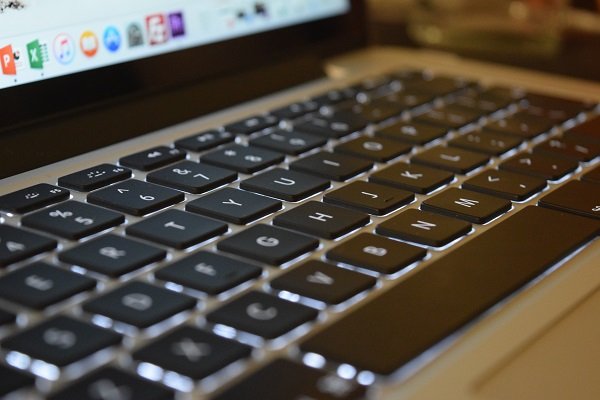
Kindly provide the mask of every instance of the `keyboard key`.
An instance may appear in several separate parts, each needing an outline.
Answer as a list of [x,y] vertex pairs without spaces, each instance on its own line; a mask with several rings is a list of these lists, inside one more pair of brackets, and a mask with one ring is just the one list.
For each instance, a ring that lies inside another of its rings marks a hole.
[[412,157],[411,162],[422,164],[461,174],[465,174],[479,167],[488,163],[489,157],[482,154],[456,148],[436,146]]
[[593,169],[585,174],[583,176],[581,179],[588,182],[596,183],[600,183],[600,164]]
[[38,262],[16,270],[5,275],[0,278],[0,297],[15,303],[21,305],[36,309],[42,309],[61,301],[81,292],[93,289],[96,285],[96,281],[87,277],[46,264],[47,263]]
[[363,129],[367,126],[368,121],[362,117],[351,112],[340,112],[333,115],[326,115],[316,114],[312,115],[308,121],[300,123],[294,126],[295,130],[306,133],[328,138],[340,138]]
[[464,90],[472,84],[464,80],[451,77],[437,76],[435,77],[425,77],[424,79],[410,80],[403,80],[403,83],[406,89],[410,91],[430,93],[439,96],[443,96]]
[[358,370],[367,370],[386,375],[391,373],[482,314],[596,236],[600,230],[597,221],[538,207],[528,207],[439,259],[401,281],[371,301],[361,304],[353,313],[347,314],[301,344],[301,350],[323,355],[326,359],[355,366]]
[[69,191],[49,184],[38,184],[33,186],[4,195],[0,197],[0,210],[11,213],[17,213],[21,214],[41,208],[45,206],[65,200],[69,198]]
[[420,123],[416,121],[407,122],[401,121],[375,132],[375,135],[405,142],[416,145],[423,145],[433,140],[440,138],[447,134],[448,130],[447,128],[437,126],[428,124]]
[[478,121],[482,114],[480,111],[455,105],[448,105],[443,108],[435,109],[426,112],[415,117],[416,121],[430,124],[452,129],[458,129]]
[[592,117],[583,123],[571,128],[564,133],[563,136],[572,140],[573,141],[580,141],[594,143],[597,145],[600,145],[600,116],[596,115],[597,116]]
[[0,309],[0,327],[1,327],[8,324],[14,323],[16,320],[16,315],[1,308]]
[[547,132],[553,128],[554,122],[527,114],[527,113],[520,112],[513,115],[494,122],[492,122],[486,125],[486,129],[504,134],[516,136],[525,139],[530,139]]
[[355,98],[357,93],[355,89],[349,88],[344,88],[340,89],[335,89],[313,98],[310,100],[316,102],[320,106],[324,106],[339,103],[343,101],[348,100]]
[[328,259],[372,270],[378,272],[386,274],[391,274],[395,273],[419,260],[423,259],[427,253],[424,249],[379,236],[367,233],[363,233],[344,242],[328,252],[327,257]]
[[511,206],[511,202],[506,200],[496,198],[491,196],[457,188],[450,188],[439,194],[423,201],[420,208],[426,211],[432,211],[478,224],[483,224],[510,210]]
[[158,400],[170,400],[175,397],[173,392],[155,383],[121,371],[113,367],[108,366],[94,372],[70,385],[49,397],[49,400],[127,400],[131,399]]
[[352,177],[371,169],[373,165],[371,162],[354,157],[328,152],[320,152],[297,160],[290,164],[290,169],[312,174],[336,181],[344,181]]
[[276,109],[268,113],[280,119],[294,120],[304,115],[318,110],[320,106],[318,102],[312,101],[308,101],[300,102],[291,104],[287,106]]
[[273,224],[286,228],[295,230],[327,239],[333,239],[350,232],[369,223],[370,222],[369,215],[335,206],[330,205],[315,201],[310,201],[276,216],[273,220]]
[[261,147],[286,154],[293,155],[298,155],[314,148],[327,144],[327,139],[318,136],[297,132],[291,132],[280,129],[276,130],[251,140],[249,145]]
[[206,154],[201,157],[201,161],[210,164],[244,173],[250,174],[261,170],[278,163],[282,162],[285,158],[283,154],[255,147],[251,147],[234,144]]
[[225,131],[235,134],[248,135],[255,132],[271,127],[279,123],[279,119],[277,117],[270,115],[256,115],[258,116],[253,116],[240,121],[235,122],[224,127]]
[[196,380],[203,378],[242,358],[249,357],[252,347],[188,326],[184,326],[162,337],[150,344],[138,350],[133,354],[133,358],[139,361],[151,363],[169,371],[173,371]]
[[205,251],[201,251],[181,259],[174,263],[156,272],[155,277],[160,280],[172,282],[213,295],[223,292],[249,280],[256,278],[261,275],[262,271],[260,267],[218,254]]
[[97,314],[141,328],[145,328],[155,324],[183,311],[193,308],[196,304],[196,300],[186,295],[181,294],[138,281],[134,281],[121,286],[110,292],[88,302],[83,305],[84,311],[93,314]]
[[125,168],[109,164],[103,164],[74,173],[60,177],[57,182],[61,186],[83,192],[85,192],[98,189],[123,180],[130,178],[132,174],[130,170]]
[[142,216],[183,201],[185,197],[183,193],[157,185],[133,179],[90,193],[87,198],[88,202],[127,213],[133,215]]
[[462,148],[476,152],[486,154],[492,156],[499,156],[517,147],[522,143],[522,139],[495,133],[484,129],[481,131],[476,131],[464,134],[450,141],[448,145]]
[[581,181],[570,181],[543,197],[539,202],[541,206],[569,212],[592,218],[600,219],[600,185]]
[[226,325],[269,339],[273,339],[299,326],[316,318],[318,314],[317,310],[303,305],[284,300],[274,296],[260,292],[253,291],[235,299],[207,315],[207,320],[213,323]]
[[413,201],[415,197],[412,193],[382,185],[361,181],[355,181],[334,191],[327,192],[323,199],[324,202],[336,205],[354,208],[360,211],[375,215],[383,215],[395,210]]
[[128,226],[126,230],[127,234],[178,249],[183,249],[202,242],[225,233],[228,228],[226,224],[179,210],[172,209],[151,217],[146,218],[135,224]]
[[409,209],[386,221],[377,226],[376,231],[379,234],[399,239],[434,247],[442,247],[459,238],[469,233],[472,228],[471,224],[463,221],[433,213],[428,212],[415,209]]
[[55,240],[8,225],[0,224],[0,268],[47,251],[54,249],[58,245]]
[[255,225],[219,242],[216,247],[220,250],[227,252],[274,265],[280,265],[286,262],[317,248],[319,244],[318,240],[306,236],[268,225]]
[[213,400],[234,400],[254,398],[264,400],[312,399],[329,400],[357,400],[365,397],[365,388],[352,381],[343,379],[334,374],[328,375],[323,371],[315,369],[283,359],[277,359],[265,367],[252,374],[217,396]]
[[164,146],[159,146],[121,158],[119,161],[120,165],[138,170],[147,171],[162,167],[172,163],[186,158],[186,153],[178,149]]
[[574,117],[582,111],[592,108],[594,104],[551,96],[534,93],[528,93],[525,98],[528,113],[536,116],[561,122]]
[[346,142],[335,147],[336,152],[379,162],[386,162],[403,154],[410,152],[412,148],[412,146],[383,138],[361,137],[356,139]]
[[122,275],[163,259],[166,257],[166,252],[161,249],[120,236],[112,234],[108,234],[81,244],[75,247],[69,249],[59,254],[59,259],[63,262],[83,267],[87,269],[113,277]]
[[214,166],[188,161],[184,161],[168,167],[151,173],[147,175],[146,180],[150,182],[195,194],[203,193],[236,180],[238,175],[235,172]]
[[97,233],[109,228],[122,224],[125,220],[124,215],[88,204],[75,201],[68,201],[24,217],[20,222],[25,226],[51,233],[72,240],[77,239]]
[[276,200],[263,196],[237,189],[231,188],[225,188],[216,192],[208,194],[193,201],[186,205],[186,210],[191,212],[203,214],[211,217],[220,219],[237,224],[245,224],[263,217],[281,209],[282,205],[281,201]]
[[507,160],[500,164],[499,168],[505,170],[537,177],[547,180],[558,180],[566,175],[575,171],[578,167],[578,163],[574,161],[559,158],[548,155],[523,153]]
[[568,139],[551,139],[539,144],[533,148],[533,153],[538,153],[545,154],[578,162],[588,162],[600,155],[600,145],[596,145],[592,143],[574,142]]
[[430,168],[414,164],[402,163],[397,163],[382,170],[376,172],[369,177],[369,181],[372,182],[395,187],[417,193],[425,194],[451,182],[454,178],[454,174],[444,171]]
[[330,187],[330,182],[326,180],[294,171],[279,168],[275,168],[259,175],[245,180],[240,183],[240,188],[250,191],[292,202],[299,201],[305,198],[322,191]]
[[376,282],[375,278],[345,269],[337,267],[327,263],[315,260],[311,260],[281,275],[270,283],[271,287],[275,289],[298,294],[302,296],[318,300],[328,304],[338,304],[374,286]]
[[495,196],[514,201],[523,201],[541,191],[547,186],[546,181],[542,179],[509,172],[494,170],[489,170],[481,173],[463,183],[462,188],[489,194]]
[[498,97],[488,92],[480,92],[477,90],[468,90],[458,95],[454,100],[454,104],[473,109],[486,114],[490,114],[505,108],[514,103],[514,99],[503,97]]
[[228,143],[234,140],[235,136],[228,132],[213,130],[211,130],[180,139],[174,142],[176,147],[192,151],[199,152],[213,148],[223,144]]
[[27,374],[12,368],[6,366],[0,365],[0,396],[3,396],[15,391],[34,385],[34,378]]
[[121,336],[111,331],[64,316],[57,316],[19,333],[6,339],[1,343],[4,349],[16,351],[60,367],[73,363],[107,347],[119,344]]
[[399,116],[403,112],[413,107],[410,105],[405,103],[405,98],[411,99],[410,103],[416,106],[425,102],[431,97],[426,95],[422,100],[414,96],[405,96],[393,95],[388,97],[374,99],[366,103],[354,103],[348,110],[373,123],[379,123],[392,117]]

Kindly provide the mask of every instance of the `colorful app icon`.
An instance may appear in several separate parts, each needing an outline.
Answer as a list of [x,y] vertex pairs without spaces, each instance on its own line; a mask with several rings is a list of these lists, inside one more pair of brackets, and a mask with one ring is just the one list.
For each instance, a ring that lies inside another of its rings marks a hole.
[[168,17],[169,18],[169,22],[171,33],[171,37],[175,38],[180,37],[185,35],[185,25],[183,16],[183,12],[176,12],[174,13],[170,13]]
[[80,48],[84,55],[90,58],[96,55],[99,49],[99,40],[97,36],[94,32],[90,31],[86,31],[81,34],[80,40]]
[[76,47],[75,46],[75,41],[68,35],[63,33],[58,35],[54,40],[53,47],[54,55],[58,62],[64,65],[71,63],[74,60]]
[[44,63],[49,61],[47,46],[46,44],[41,44],[38,39],[28,43],[26,47],[30,66],[33,69],[44,69]]
[[154,14],[146,17],[146,25],[148,37],[148,41],[150,45],[154,45],[161,44],[167,42],[169,38],[169,34],[165,15],[161,14]]
[[13,50],[11,44],[0,49],[0,65],[3,73],[7,75],[16,75],[17,71],[16,65],[15,63]]
[[110,26],[105,29],[103,36],[104,46],[111,52],[117,52],[121,45],[121,35],[117,29],[117,28]]
[[137,23],[131,23],[127,28],[127,33],[128,43],[129,47],[136,47],[144,45],[144,39],[142,27]]

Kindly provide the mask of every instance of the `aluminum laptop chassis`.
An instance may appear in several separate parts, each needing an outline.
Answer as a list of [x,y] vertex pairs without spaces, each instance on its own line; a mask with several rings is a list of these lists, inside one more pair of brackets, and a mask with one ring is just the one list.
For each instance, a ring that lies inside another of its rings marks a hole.
[[[598,305],[600,282],[600,240],[596,240],[569,259],[495,307],[485,315],[398,371],[393,376],[378,378],[370,393],[374,399],[472,399],[563,398],[555,388],[572,389],[568,398],[585,399],[600,392],[597,374],[600,361]],[[104,162],[116,162],[118,158],[228,123],[255,114],[264,112],[375,75],[404,68],[428,69],[435,74],[445,74],[478,80],[487,85],[513,86],[562,97],[600,102],[600,84],[549,75],[502,66],[464,60],[449,54],[430,51],[412,51],[394,48],[374,48],[331,60],[326,67],[329,78],[313,82],[223,111],[9,178],[0,181],[0,195],[42,182],[55,184],[58,177]],[[236,363],[202,382],[191,392],[181,398],[202,398],[225,380],[240,373],[241,368],[253,367],[258,359],[269,359],[281,353],[300,359],[294,342],[304,332],[302,327],[271,344],[252,359]],[[561,365],[560,355],[551,351],[545,358],[536,355],[536,345],[559,344],[554,348],[573,348],[568,354],[587,354],[595,352],[595,357],[584,357],[581,363],[553,369],[550,365]],[[445,252],[432,250],[428,259],[416,268],[380,279],[376,289],[370,296],[376,296],[398,281],[422,268]],[[190,321],[203,321],[197,317],[232,295],[247,289],[247,284],[212,299],[207,297],[190,317]],[[551,185],[540,194],[523,203],[513,203],[513,209],[502,217],[485,225],[475,227],[475,231],[485,231],[526,205],[537,203],[540,197],[557,187],[560,183]],[[43,312],[22,311],[28,318],[18,320],[29,325],[61,310],[52,307]],[[282,268],[266,267],[262,277],[253,285],[260,287],[289,267],[290,262]],[[349,302],[335,308],[320,319],[334,320],[351,310],[356,302]],[[581,343],[571,337],[582,330],[596,332],[596,342]],[[99,361],[87,360],[87,364],[64,372],[64,376],[74,377],[83,374]],[[143,332],[134,336],[130,343],[135,346],[147,342],[161,332]],[[172,251],[173,256],[159,264],[157,268],[200,248],[196,246],[184,251]],[[319,258],[336,242],[324,242],[310,257]],[[121,354],[111,354],[122,367],[134,367],[133,363]],[[144,268],[120,279],[145,278],[151,271]],[[360,230],[370,232],[386,217],[372,217],[373,222]],[[19,217],[2,215],[3,223],[18,224]],[[287,203],[283,206],[288,209],[309,200],[320,200],[321,193],[299,203]],[[521,378],[513,372],[528,366],[529,375]],[[474,237],[473,232],[452,247],[460,246]],[[417,207],[423,195],[417,195],[417,201],[401,209]],[[586,166],[573,173],[577,177],[592,168]],[[74,199],[85,200],[85,194],[72,191]],[[57,262],[56,252],[41,258]],[[133,177],[144,180],[145,174],[135,170]],[[460,176],[450,186],[459,186],[465,178]],[[216,241],[201,245],[208,249],[214,249]],[[81,303],[90,294],[67,303]],[[595,304],[594,321],[587,318]],[[575,309],[584,318],[571,318]],[[240,178],[229,186],[236,187],[245,174],[240,174]],[[138,221],[138,217],[127,216],[128,223]],[[186,201],[200,197],[186,193]],[[595,373],[585,375],[585,371],[595,366]],[[588,326],[580,328],[577,324],[581,321],[587,321]],[[273,216],[268,216],[256,222],[269,222]],[[240,230],[240,226],[230,225],[232,232]],[[100,284],[102,292],[113,286]],[[67,241],[61,241],[60,250],[68,246]],[[410,154],[394,160],[408,160]],[[198,154],[191,154],[190,159],[197,160]],[[513,155],[514,151],[503,156],[501,160]],[[533,143],[546,139],[546,134]],[[363,378],[367,382],[370,378],[367,373]],[[339,141],[331,141],[330,148]],[[246,138],[237,138],[243,144]],[[183,209],[183,203],[174,207]],[[167,327],[175,321],[166,321]],[[56,146],[62,145],[57,137]],[[469,177],[482,169],[476,169]],[[333,183],[333,189],[341,184]],[[115,230],[122,233],[124,227]],[[334,369],[339,366],[327,364]]]

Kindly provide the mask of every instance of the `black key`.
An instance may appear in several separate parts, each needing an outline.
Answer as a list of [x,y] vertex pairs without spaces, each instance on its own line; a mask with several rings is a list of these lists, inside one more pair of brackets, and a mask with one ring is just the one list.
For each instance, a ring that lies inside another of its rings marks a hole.
[[375,278],[315,260],[311,260],[289,271],[275,279],[270,284],[272,288],[298,294],[302,296],[318,300],[328,304],[338,304],[374,286],[376,282]]
[[489,157],[485,155],[457,148],[436,146],[412,157],[411,161],[417,163],[439,168],[461,174],[465,174],[472,170],[488,163]]
[[49,184],[39,184],[4,195],[0,197],[0,210],[12,213],[24,213],[41,208],[47,205],[56,203],[69,198],[69,191]]
[[379,162],[386,162],[403,154],[410,152],[413,146],[382,138],[361,137],[339,145],[335,147],[335,151],[341,153]]
[[379,236],[367,233],[363,233],[350,239],[330,250],[327,254],[328,259],[364,268],[387,274],[392,274],[424,258],[427,253],[424,249]]
[[355,89],[349,88],[344,88],[342,89],[335,89],[328,92],[322,95],[317,96],[311,99],[312,101],[316,102],[320,106],[324,106],[339,103],[343,101],[348,100],[355,98],[357,93]]
[[452,173],[413,164],[401,163],[397,163],[389,167],[376,172],[369,177],[369,181],[395,187],[422,194],[428,193],[438,188],[451,182],[455,176]]
[[130,170],[125,168],[109,164],[103,164],[90,168],[61,177],[58,180],[58,184],[61,186],[83,192],[89,191],[101,188],[110,184],[115,183],[130,178],[132,174]]
[[8,273],[0,278],[0,297],[15,303],[21,305],[36,309],[42,309],[84,291],[93,289],[96,285],[96,281],[87,277],[52,266],[42,262],[38,262]]
[[224,234],[227,230],[227,225],[223,223],[189,213],[179,210],[172,209],[151,217],[146,218],[137,223],[126,228],[127,234],[175,248],[179,249],[183,249],[207,240],[219,235]]
[[150,182],[195,194],[203,193],[236,180],[238,176],[236,172],[213,166],[189,161],[185,161],[151,173],[147,175],[146,180]]
[[463,90],[471,84],[461,79],[451,77],[437,76],[435,77],[425,77],[425,79],[407,80],[403,80],[403,83],[406,89],[415,92],[422,92],[434,94],[437,96],[443,96]]
[[280,129],[278,129],[261,136],[250,140],[250,145],[266,148],[272,150],[286,154],[297,155],[305,152],[314,148],[319,147],[327,143],[327,139],[318,136],[297,132],[291,132]]
[[284,300],[274,296],[260,292],[253,291],[235,299],[207,315],[207,320],[213,323],[226,325],[269,339],[273,339],[299,326],[316,318],[318,314],[317,310],[303,305]]
[[491,196],[457,188],[450,188],[439,194],[423,201],[420,208],[426,211],[433,211],[453,217],[463,219],[467,221],[479,224],[483,224],[510,210],[512,202]]
[[412,193],[382,185],[360,181],[356,181],[333,191],[327,192],[323,199],[324,202],[347,207],[354,208],[367,213],[377,215],[383,215],[395,210],[413,201],[415,197]]
[[59,254],[59,259],[64,262],[83,267],[90,270],[114,277],[119,276],[155,262],[162,260],[166,257],[166,252],[158,248],[113,234],[108,234],[84,243],[63,252]]
[[489,170],[483,172],[472,178],[464,182],[461,186],[465,189],[476,191],[515,201],[523,201],[546,188],[546,181],[542,179],[509,172],[494,170]]
[[578,168],[578,163],[574,161],[559,158],[540,154],[529,154],[525,153],[513,157],[500,164],[499,168],[505,170],[542,178],[546,180],[557,180],[574,171]]
[[138,350],[133,354],[133,358],[139,361],[151,363],[169,371],[173,371],[196,380],[201,379],[240,359],[250,355],[251,347],[189,326],[184,326],[160,338],[156,341]]
[[585,174],[583,176],[581,179],[588,182],[596,183],[600,183],[600,164],[593,169]]
[[6,339],[1,343],[4,349],[16,351],[60,367],[65,366],[79,360],[107,347],[116,345],[121,341],[121,336],[111,331],[64,316],[58,316],[53,318]]
[[135,281],[126,284],[83,305],[83,310],[89,313],[97,314],[141,328],[145,328],[155,324],[183,311],[193,308],[196,304],[196,300],[188,296],[154,286],[146,283]]
[[[353,104],[349,110],[369,121],[374,123],[378,123],[388,119],[399,115],[404,111],[412,107],[403,102],[399,96],[397,101],[393,98],[388,98],[386,97],[373,100],[367,103],[361,104],[362,103]],[[414,105],[417,105],[422,102],[415,97],[417,96],[412,96]]]
[[499,156],[516,147],[522,143],[522,139],[492,132],[484,130],[480,131],[475,131],[464,134],[450,141],[449,145],[493,156]]
[[275,265],[280,265],[299,256],[317,248],[319,244],[318,240],[306,236],[268,225],[255,225],[219,242],[217,248],[223,251],[235,254],[255,260],[264,262]]
[[309,100],[309,101],[300,102],[291,104],[287,106],[276,109],[268,113],[280,119],[292,120],[312,112],[317,111],[320,107],[319,103],[314,101]]
[[335,206],[330,205],[315,201],[310,201],[276,216],[273,220],[273,224],[305,233],[328,239],[333,239],[350,232],[369,223],[370,220],[368,215],[358,212]]
[[113,367],[108,366],[94,372],[52,395],[47,399],[52,400],[127,400],[131,399],[158,400],[170,400],[174,398],[173,392],[155,383],[121,371]]
[[571,181],[553,191],[549,194],[543,197],[538,203],[543,206],[573,213],[592,218],[600,219],[600,185],[581,181]]
[[157,185],[133,179],[90,193],[87,198],[88,202],[127,213],[132,215],[141,216],[161,209],[182,201],[186,198],[183,193]]
[[464,107],[472,108],[486,114],[493,113],[501,109],[507,108],[510,105],[516,100],[504,97],[499,97],[495,96],[489,92],[479,92],[476,90],[464,92],[454,99],[454,103]]
[[480,111],[467,108],[455,105],[448,105],[443,108],[430,110],[415,117],[416,121],[427,123],[452,129],[458,129],[475,122],[482,116]]
[[546,119],[538,118],[522,112],[513,115],[491,123],[486,125],[486,129],[509,135],[511,135],[526,139],[530,139],[547,132],[553,128],[554,124],[553,122]]
[[371,162],[354,157],[327,152],[320,152],[297,160],[290,164],[290,169],[311,174],[338,181],[344,181],[354,176],[367,171],[371,169],[373,165]]
[[237,224],[245,224],[268,215],[281,209],[282,205],[281,201],[276,200],[263,196],[237,189],[231,188],[225,188],[215,192],[204,196],[191,202],[186,205],[186,210],[189,211],[202,214]]
[[592,143],[586,143],[579,141],[574,142],[568,139],[563,139],[553,138],[555,139],[550,139],[534,147],[533,152],[538,153],[545,154],[578,162],[588,162],[600,155],[600,146]]
[[228,132],[213,130],[211,130],[180,139],[174,142],[176,147],[192,151],[198,152],[213,148],[219,145],[233,141],[235,139],[234,135]]
[[225,126],[224,129],[228,132],[235,134],[249,135],[250,134],[273,126],[279,123],[279,119],[277,117],[270,115],[257,115],[233,123]]
[[140,170],[147,171],[161,167],[182,159],[186,158],[186,153],[178,149],[164,146],[159,146],[121,158],[118,162],[123,166]]
[[351,313],[346,315],[301,344],[302,350],[323,355],[326,359],[350,364],[360,369],[382,374],[389,374],[476,318],[596,236],[600,230],[597,221],[538,207],[528,207],[509,218],[410,276],[371,301],[364,303]]
[[277,359],[265,367],[252,374],[217,396],[212,400],[234,400],[254,398],[264,400],[312,399],[327,400],[355,400],[364,398],[365,388],[352,381],[343,379],[334,374],[328,375],[323,371],[315,369],[283,359]]
[[6,266],[12,263],[17,262],[55,248],[57,244],[55,240],[8,225],[0,224],[0,267]]
[[408,241],[435,247],[441,247],[469,233],[472,228],[471,224],[460,220],[428,212],[415,209],[409,209],[386,221],[377,226],[376,232],[383,235]]
[[34,382],[34,378],[31,376],[15,369],[1,365],[0,366],[0,396],[3,396],[15,391],[25,388],[29,386],[33,386]]
[[574,117],[581,112],[593,107],[593,103],[588,103],[535,93],[528,93],[525,98],[525,101],[527,105],[527,112],[536,116],[561,122]]
[[234,144],[206,154],[201,157],[201,160],[206,163],[248,174],[256,172],[278,163],[282,162],[285,158],[283,154],[255,147],[251,147]]
[[68,201],[24,217],[20,222],[25,226],[37,229],[57,235],[72,240],[77,239],[97,233],[109,228],[122,224],[125,220],[123,215],[115,212],[91,205],[75,201]]
[[352,86],[354,90],[360,93],[368,93],[379,89],[388,85],[393,81],[392,77],[378,75],[364,79],[359,83]]
[[260,267],[218,254],[202,251],[186,257],[160,270],[155,273],[156,278],[165,281],[173,282],[181,285],[213,295],[223,292],[261,275],[262,271]]
[[563,136],[574,141],[580,140],[579,141],[595,143],[596,145],[600,145],[600,116],[596,115],[598,116],[592,117],[583,123],[576,126],[572,128],[565,132]]
[[439,138],[443,136],[448,132],[447,128],[421,123],[415,121],[409,122],[405,122],[401,121],[375,132],[376,135],[417,145],[423,145],[431,141]]
[[8,324],[13,323],[16,321],[16,315],[13,314],[0,308],[0,327],[1,327]]
[[293,202],[298,201],[329,188],[330,182],[326,180],[294,171],[276,168],[259,175],[245,180],[240,183],[240,188],[273,197]]
[[299,131],[320,136],[327,138],[340,138],[363,129],[367,126],[368,122],[367,120],[360,116],[350,112],[342,112],[332,115],[324,115],[316,114],[312,116],[308,121],[300,123],[294,126],[295,129]]

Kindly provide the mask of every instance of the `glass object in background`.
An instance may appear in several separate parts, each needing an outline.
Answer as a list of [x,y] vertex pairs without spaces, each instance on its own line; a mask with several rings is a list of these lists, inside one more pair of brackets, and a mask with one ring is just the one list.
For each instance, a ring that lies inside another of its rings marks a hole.
[[568,4],[568,0],[524,0],[520,1],[502,0],[417,0],[410,11],[408,26],[409,35],[418,42],[426,46],[457,50],[491,53],[505,53],[541,56],[550,56],[556,53],[560,46],[561,35],[566,8]]

